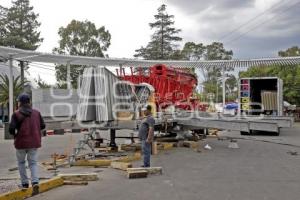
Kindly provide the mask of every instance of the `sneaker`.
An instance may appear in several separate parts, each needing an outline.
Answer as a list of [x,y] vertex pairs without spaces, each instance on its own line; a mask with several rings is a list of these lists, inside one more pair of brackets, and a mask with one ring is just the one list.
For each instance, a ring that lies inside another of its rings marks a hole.
[[29,184],[20,184],[22,185],[18,185],[19,188],[23,190],[25,190],[29,188]]
[[39,184],[37,183],[32,183],[32,196],[39,194]]

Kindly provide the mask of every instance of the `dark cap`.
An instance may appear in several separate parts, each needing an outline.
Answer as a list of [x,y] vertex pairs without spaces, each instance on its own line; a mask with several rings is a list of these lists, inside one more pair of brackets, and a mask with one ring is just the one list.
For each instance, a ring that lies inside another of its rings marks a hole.
[[151,112],[152,108],[152,106],[150,105],[146,105],[142,107],[142,111],[146,111],[147,110]]
[[27,93],[23,93],[19,95],[18,98],[18,102],[23,103],[21,104],[26,104],[30,103],[30,97]]

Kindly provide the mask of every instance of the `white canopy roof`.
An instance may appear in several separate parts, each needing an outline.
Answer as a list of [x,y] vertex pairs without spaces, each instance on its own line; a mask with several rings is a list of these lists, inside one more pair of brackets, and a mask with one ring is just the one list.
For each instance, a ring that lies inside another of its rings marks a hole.
[[0,46],[0,56],[4,58],[9,58],[10,54],[14,60],[18,60],[34,62],[38,62],[60,64],[66,64],[70,61],[70,64],[80,65],[103,66],[119,66],[121,65],[125,67],[129,66],[132,67],[149,67],[155,64],[164,64],[175,67],[191,68],[194,67],[204,68],[215,67],[224,67],[228,68],[245,67],[257,66],[266,65],[293,65],[300,64],[300,56],[296,57],[288,57],[266,58],[257,59],[241,60],[225,60],[203,61],[185,61],[163,60],[145,60],[137,59],[115,58],[106,58],[94,57],[80,56],[62,55],[38,52],[5,47]]

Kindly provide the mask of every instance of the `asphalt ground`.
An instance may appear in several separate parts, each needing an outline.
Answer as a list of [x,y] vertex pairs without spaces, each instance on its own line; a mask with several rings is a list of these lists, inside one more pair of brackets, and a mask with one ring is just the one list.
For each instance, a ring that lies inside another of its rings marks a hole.
[[[296,124],[292,129],[283,129],[280,136],[259,135],[249,136],[240,136],[238,132],[221,132],[220,137],[225,138],[230,137],[237,138],[239,149],[228,149],[229,139],[218,140],[214,138],[208,138],[201,142],[202,147],[207,144],[211,146],[212,150],[201,149],[201,153],[187,148],[174,148],[170,150],[161,152],[157,155],[152,157],[152,166],[163,166],[163,175],[152,175],[145,179],[127,179],[124,172],[108,168],[93,168],[75,167],[59,170],[63,173],[74,172],[95,172],[99,174],[100,180],[95,182],[89,182],[89,186],[63,186],[31,198],[32,199],[59,200],[88,199],[109,199],[113,200],[120,199],[124,200],[129,199],[194,199],[214,200],[223,199],[234,200],[249,199],[258,200],[262,199],[269,200],[284,199],[299,200],[300,192],[300,125]],[[81,135],[77,133],[72,135],[68,134],[61,136],[49,136],[43,139],[43,147],[38,155],[41,161],[49,159],[51,154],[64,152],[70,143],[71,137],[73,141],[80,139]],[[12,142],[0,139],[0,177],[18,177],[17,171],[8,172],[8,168],[16,166],[15,153]],[[53,173],[40,169],[41,176],[52,177]],[[141,162],[134,162],[134,166],[139,166]],[[291,151],[295,153],[298,155],[292,155]],[[3,138],[0,132],[0,137]]]

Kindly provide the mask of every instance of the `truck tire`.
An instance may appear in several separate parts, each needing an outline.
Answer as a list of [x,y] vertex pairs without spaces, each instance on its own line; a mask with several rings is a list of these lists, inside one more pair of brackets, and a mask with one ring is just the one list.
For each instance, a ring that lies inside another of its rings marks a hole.
[[250,135],[250,132],[242,131],[240,131],[240,134],[243,135]]

